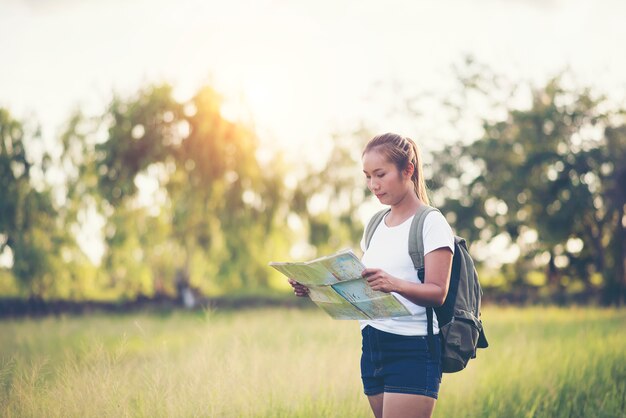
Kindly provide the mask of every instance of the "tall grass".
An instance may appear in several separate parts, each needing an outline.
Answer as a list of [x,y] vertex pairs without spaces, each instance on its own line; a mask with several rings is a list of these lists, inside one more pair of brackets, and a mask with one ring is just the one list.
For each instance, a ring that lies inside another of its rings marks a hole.
[[[72,417],[105,416],[185,417],[189,416],[238,417],[371,417],[368,404],[362,392],[359,369],[360,339],[357,323],[331,320],[318,310],[259,309],[241,312],[176,313],[162,316],[145,314],[12,320],[0,321],[0,417]],[[533,308],[521,309],[488,307],[483,313],[491,348],[482,351],[465,371],[445,376],[435,414],[439,417],[623,417],[626,397],[626,310]]]

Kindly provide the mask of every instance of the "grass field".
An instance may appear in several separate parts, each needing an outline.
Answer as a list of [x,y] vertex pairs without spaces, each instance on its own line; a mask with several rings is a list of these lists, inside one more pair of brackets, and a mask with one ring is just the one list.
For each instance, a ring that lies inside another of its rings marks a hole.
[[[105,315],[0,321],[0,417],[179,417],[196,416],[221,417],[371,417],[361,386],[359,370],[360,336],[356,322],[334,321],[318,310],[259,309],[236,312],[207,311],[194,313]],[[452,375],[445,375],[435,413],[437,417],[624,417],[626,404],[626,310],[583,308],[508,308],[486,307],[483,315],[491,348],[482,351],[466,370]]]

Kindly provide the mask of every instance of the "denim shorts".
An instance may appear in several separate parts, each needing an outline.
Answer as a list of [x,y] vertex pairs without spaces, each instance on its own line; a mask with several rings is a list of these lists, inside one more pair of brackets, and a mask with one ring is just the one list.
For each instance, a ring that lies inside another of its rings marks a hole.
[[365,394],[369,396],[376,395],[384,392],[422,395],[437,399],[442,376],[441,365],[441,341],[438,335],[434,339],[434,353],[429,352],[427,336],[404,336],[381,331],[368,325],[362,331],[363,340],[362,344],[361,373]]

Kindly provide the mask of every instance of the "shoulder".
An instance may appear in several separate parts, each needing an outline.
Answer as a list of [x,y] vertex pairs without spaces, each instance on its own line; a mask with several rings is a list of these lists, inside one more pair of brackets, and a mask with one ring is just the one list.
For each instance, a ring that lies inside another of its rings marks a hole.
[[429,213],[425,218],[423,227],[424,253],[426,254],[429,252],[441,247],[449,247],[454,253],[454,235],[450,226],[442,213],[437,210]]
[[424,228],[428,227],[437,226],[445,226],[450,227],[444,215],[438,210],[434,210],[427,214],[424,220]]

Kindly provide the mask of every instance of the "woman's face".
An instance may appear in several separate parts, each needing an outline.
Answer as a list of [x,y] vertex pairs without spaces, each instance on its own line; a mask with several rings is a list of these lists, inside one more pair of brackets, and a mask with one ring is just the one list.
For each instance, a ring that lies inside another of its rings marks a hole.
[[410,179],[411,174],[408,170],[404,170],[401,174],[394,163],[387,160],[383,154],[375,150],[370,150],[364,154],[362,159],[363,167],[363,171],[367,179],[367,185],[369,189],[379,200],[382,204],[391,205],[395,205],[405,197],[407,193],[413,190],[413,185]]

